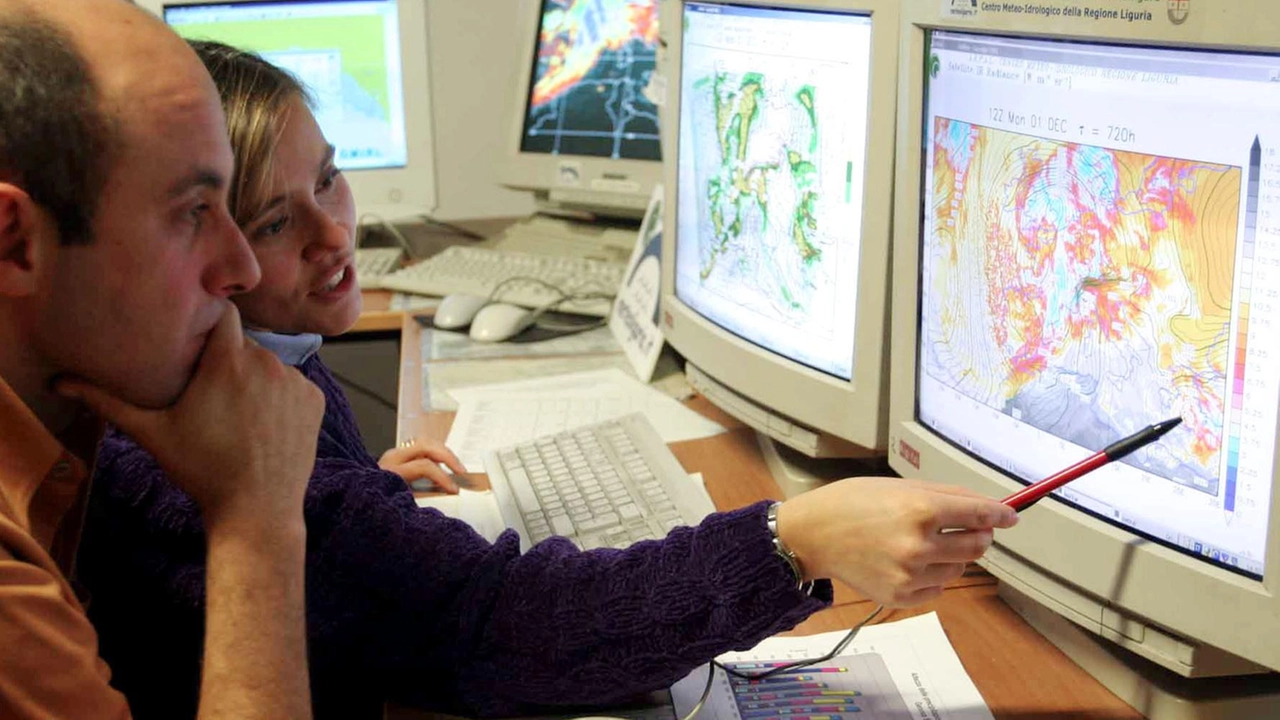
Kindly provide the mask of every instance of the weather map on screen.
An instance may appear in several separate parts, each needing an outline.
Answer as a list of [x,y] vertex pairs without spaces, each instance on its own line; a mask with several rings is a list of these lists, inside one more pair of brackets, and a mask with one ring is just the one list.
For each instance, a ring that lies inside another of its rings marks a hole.
[[[822,182],[822,167],[828,159],[818,153],[819,122],[815,106],[819,94],[809,78],[794,79],[782,74],[738,73],[704,68],[692,83],[691,114],[694,131],[691,140],[711,227],[701,246],[699,276],[706,286],[718,288],[721,294],[740,292],[747,283],[753,298],[764,299],[760,309],[780,320],[803,324],[816,307],[834,308],[828,295],[834,290],[834,238],[818,221],[820,203],[829,202],[825,194],[843,192]],[[834,85],[823,83],[824,97]]]
[[1275,104],[1259,101],[1257,78],[1280,77],[1270,56],[1067,42],[934,31],[930,39],[923,163],[917,409],[920,422],[993,467],[1028,483],[1153,422],[1179,416],[1183,423],[1158,441],[1055,492],[1055,496],[1098,517],[1220,565],[1255,575],[1262,571],[1269,515],[1280,368],[1274,361],[1280,306],[1274,280],[1277,222]]
[[682,54],[678,196],[677,297],[720,326],[781,355],[844,379],[852,378],[869,76],[871,21],[867,16],[688,2]]
[[[1087,448],[1102,448],[1115,439],[1115,428],[1141,427],[1155,418],[1182,416],[1184,427],[1154,449],[1133,454],[1124,461],[1211,495],[1217,495],[1227,384],[1228,346],[1241,196],[1242,167],[1133,152],[1040,137],[937,117],[933,135],[933,224],[928,279],[935,300],[924,307],[929,344],[923,371],[965,394],[1033,426]],[[984,287],[978,292],[970,279],[981,278]]]
[[655,68],[658,39],[657,0],[544,0],[521,147],[521,151],[619,159],[660,160],[659,110],[644,94]]
[[328,140],[336,146],[336,164],[345,169],[376,169],[406,166],[407,152],[397,7],[395,0],[355,0],[347,2],[310,1],[204,5],[166,9],[165,20],[184,38],[213,40],[257,53],[270,62],[291,72],[308,88],[315,105],[315,115]]

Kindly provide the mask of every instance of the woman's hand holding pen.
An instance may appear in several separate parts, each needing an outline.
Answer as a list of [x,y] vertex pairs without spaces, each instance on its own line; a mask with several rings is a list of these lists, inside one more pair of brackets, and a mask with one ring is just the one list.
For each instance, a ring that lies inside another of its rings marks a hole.
[[945,584],[963,574],[966,564],[980,558],[992,541],[993,529],[1012,527],[1018,520],[1016,512],[996,501],[964,489],[907,479],[870,477],[843,480],[786,500],[778,510],[778,536],[796,556],[806,579],[829,578],[840,580],[885,606],[910,606],[939,596]]

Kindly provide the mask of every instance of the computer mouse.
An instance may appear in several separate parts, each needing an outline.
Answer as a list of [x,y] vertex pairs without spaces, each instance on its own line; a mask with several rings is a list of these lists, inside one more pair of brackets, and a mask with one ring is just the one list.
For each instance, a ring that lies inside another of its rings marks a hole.
[[448,330],[460,329],[470,325],[478,312],[487,305],[489,301],[487,297],[476,295],[460,293],[454,293],[443,298],[434,315],[434,325],[438,328]]
[[[409,482],[409,485],[412,490],[419,492],[430,492],[439,490],[439,487],[431,480],[424,478],[420,478]],[[448,477],[460,488],[465,489],[474,489],[476,485],[475,481],[468,475],[460,475],[453,473],[448,473]]]
[[470,337],[474,340],[482,342],[502,342],[512,337],[528,327],[537,319],[536,311],[514,305],[499,302],[486,305],[473,318],[470,328]]

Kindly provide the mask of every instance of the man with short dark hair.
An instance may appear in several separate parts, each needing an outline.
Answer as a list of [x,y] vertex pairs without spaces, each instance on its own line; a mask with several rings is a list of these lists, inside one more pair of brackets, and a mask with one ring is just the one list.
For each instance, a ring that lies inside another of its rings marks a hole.
[[207,533],[207,609],[200,713],[202,717],[307,717],[310,712],[303,623],[304,491],[314,460],[323,398],[311,383],[244,338],[229,296],[253,287],[260,277],[256,261],[225,207],[233,161],[216,89],[189,47],[157,20],[122,0],[0,0],[0,718],[127,717],[130,713],[97,652],[97,639],[69,578],[74,561],[95,447],[106,419],[144,444],[198,503]]

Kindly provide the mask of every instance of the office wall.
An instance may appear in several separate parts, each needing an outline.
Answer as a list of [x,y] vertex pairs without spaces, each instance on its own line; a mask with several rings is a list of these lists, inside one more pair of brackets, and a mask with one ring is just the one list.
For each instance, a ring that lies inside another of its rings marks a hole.
[[532,52],[534,39],[530,28],[518,27],[522,7],[533,0],[408,0],[427,2],[427,14],[438,204],[436,216],[441,219],[526,216],[535,209],[531,193],[506,190],[495,181],[509,138],[517,77],[525,52]]

